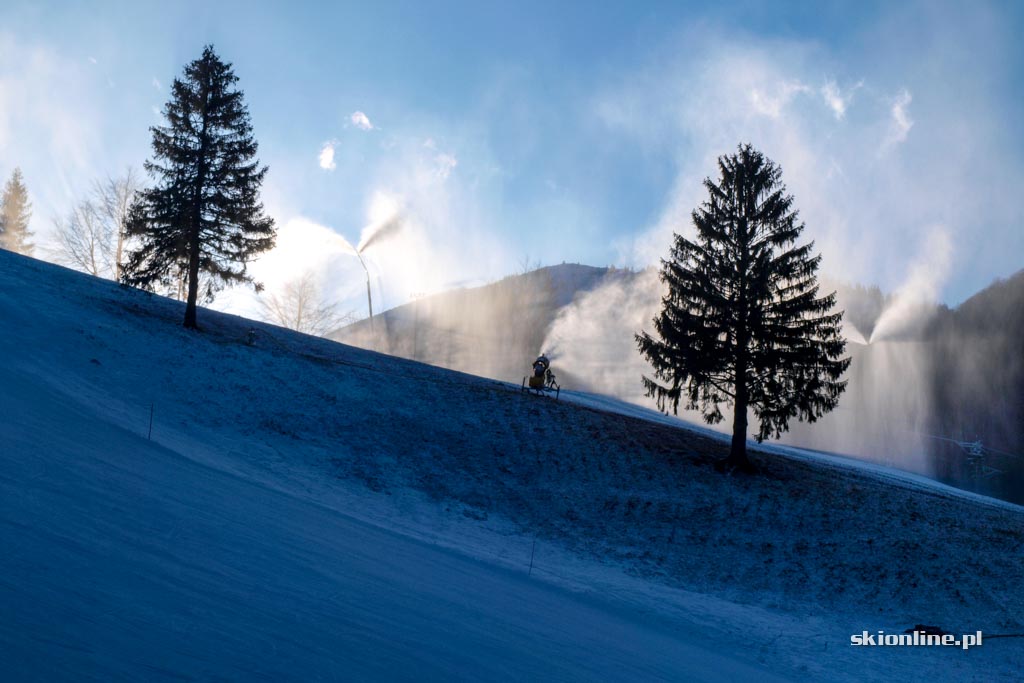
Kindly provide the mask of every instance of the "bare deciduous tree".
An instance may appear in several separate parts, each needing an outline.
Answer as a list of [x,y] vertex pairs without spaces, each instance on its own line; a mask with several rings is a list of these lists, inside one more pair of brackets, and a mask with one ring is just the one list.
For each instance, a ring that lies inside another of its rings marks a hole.
[[140,186],[138,174],[130,168],[123,175],[96,182],[89,197],[79,202],[66,217],[54,219],[57,235],[56,260],[94,275],[120,280],[126,232],[127,218],[131,204]]
[[130,166],[124,175],[116,178],[110,176],[103,182],[97,182],[94,188],[94,200],[99,206],[101,214],[112,227],[116,234],[113,246],[114,279],[120,281],[123,261],[127,222],[130,208],[136,193],[141,187],[140,177]]
[[111,273],[113,252],[112,247],[113,235],[109,225],[102,218],[95,202],[89,199],[78,202],[67,217],[57,217],[54,221],[58,246],[56,256],[57,260],[67,265],[95,276],[106,277]]
[[266,321],[304,333],[322,336],[355,319],[352,313],[340,314],[335,304],[328,303],[324,300],[320,286],[314,273],[308,271],[300,277],[285,284],[279,293],[272,293],[261,300],[263,316]]

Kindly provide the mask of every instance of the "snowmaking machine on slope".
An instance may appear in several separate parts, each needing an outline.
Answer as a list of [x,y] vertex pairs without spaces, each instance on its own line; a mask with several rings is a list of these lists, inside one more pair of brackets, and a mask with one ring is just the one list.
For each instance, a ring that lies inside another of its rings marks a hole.
[[555,375],[550,368],[550,362],[546,355],[542,354],[533,363],[533,371],[532,375],[528,377],[524,377],[521,391],[527,392],[539,395],[549,394],[554,393],[556,400],[560,393],[560,386],[556,381]]

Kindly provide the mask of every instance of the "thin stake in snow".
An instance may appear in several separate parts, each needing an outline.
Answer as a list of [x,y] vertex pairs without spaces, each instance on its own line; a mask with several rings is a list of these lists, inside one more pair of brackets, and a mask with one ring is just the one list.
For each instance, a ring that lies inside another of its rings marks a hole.
[[533,541],[531,553],[530,564],[528,574],[528,576],[532,576],[532,569],[534,565],[534,560],[536,545],[536,537]]
[[147,440],[151,440],[152,431],[153,423],[154,409],[154,405],[155,404],[151,403],[150,415],[148,432],[147,436]]

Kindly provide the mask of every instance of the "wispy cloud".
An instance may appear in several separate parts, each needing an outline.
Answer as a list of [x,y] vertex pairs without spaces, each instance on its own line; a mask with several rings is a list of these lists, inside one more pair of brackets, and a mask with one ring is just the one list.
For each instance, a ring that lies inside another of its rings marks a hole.
[[908,108],[912,100],[912,94],[905,88],[897,95],[890,108],[891,118],[888,135],[882,147],[890,147],[905,141],[914,123],[909,114]]
[[324,143],[319,154],[319,167],[325,170],[332,171],[336,169],[336,164],[334,159],[335,155],[335,147],[337,142],[333,140]]
[[750,102],[755,112],[773,118],[779,118],[782,112],[797,95],[813,92],[811,88],[797,80],[780,82],[769,88],[755,87],[750,92]]
[[161,90],[162,88],[162,84],[160,80],[156,77],[152,77],[152,84],[153,88],[157,90]]
[[844,92],[834,80],[827,80],[820,90],[820,93],[827,106],[832,110],[833,114],[837,120],[841,120],[845,118],[845,114],[853,99],[855,92],[863,86],[863,81],[859,82]]
[[361,111],[355,111],[350,116],[350,120],[353,125],[361,130],[367,131],[372,130],[375,128],[366,114]]

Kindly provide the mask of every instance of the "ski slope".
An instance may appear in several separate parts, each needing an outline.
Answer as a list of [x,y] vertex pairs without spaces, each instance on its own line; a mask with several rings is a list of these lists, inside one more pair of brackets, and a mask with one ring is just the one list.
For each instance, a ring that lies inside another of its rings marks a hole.
[[383,680],[520,679],[777,680],[764,671],[688,642],[684,634],[589,596],[581,596],[515,572],[367,524],[320,505],[197,462],[105,421],[103,415],[6,367],[1,371],[4,457],[0,463],[0,495],[4,553],[0,559],[3,613],[0,635],[5,680],[129,680],[175,678],[253,680]]
[[[1024,507],[1011,502],[954,487],[919,474],[848,456],[767,442],[759,444],[748,440],[748,450],[814,463],[819,466],[851,470],[864,474],[893,485],[916,489],[937,495],[967,499],[982,505],[993,506],[1024,514]],[[579,391],[562,391],[561,398],[575,404],[689,431],[707,438],[718,440],[723,444],[731,444],[731,435],[641,406],[608,396]]]
[[[1024,664],[1020,645],[1006,639],[972,650],[850,649],[848,636],[863,629],[895,631],[931,619],[967,632],[1019,627],[1021,513],[892,487],[887,481],[783,463],[763,480],[726,480],[701,463],[718,452],[715,439],[588,407],[525,397],[514,387],[318,340],[203,310],[200,335],[180,328],[181,305],[0,251],[0,628],[2,680],[983,680],[1014,680]],[[831,488],[884,510],[906,505],[923,517],[890,530],[848,512]],[[912,546],[923,557],[897,569],[955,581],[921,591],[899,590],[900,577],[874,578],[868,573],[897,564]],[[718,517],[746,506],[748,513],[738,530]],[[873,552],[837,539],[874,539]]]

